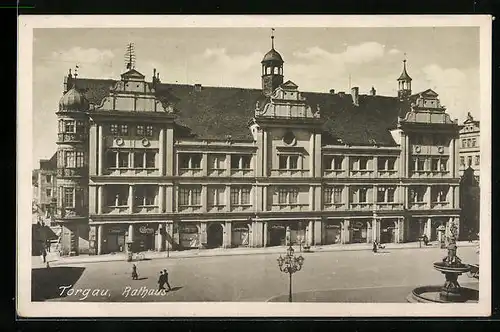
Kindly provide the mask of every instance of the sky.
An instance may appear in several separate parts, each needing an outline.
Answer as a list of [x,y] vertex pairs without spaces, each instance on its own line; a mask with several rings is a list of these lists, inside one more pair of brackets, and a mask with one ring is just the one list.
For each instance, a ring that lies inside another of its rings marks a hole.
[[[224,86],[261,88],[261,59],[271,47],[269,28],[70,28],[38,28],[33,30],[33,161],[50,158],[56,150],[57,122],[56,111],[63,92],[63,80],[69,69],[78,65],[78,76],[82,78],[106,78],[119,79],[121,73],[126,72],[124,56],[127,43],[135,43],[136,67],[150,81],[155,67],[163,83],[200,84],[207,86]],[[373,85],[379,95],[397,96],[397,79],[401,73],[403,58],[407,58],[407,70],[412,79],[412,93],[431,88],[439,94],[441,102],[453,119],[465,120],[467,112],[479,118],[479,27],[441,27],[371,28],[280,28],[275,31],[275,49],[284,57],[284,80],[291,80],[298,85],[300,91],[327,92],[332,89],[349,93],[349,85],[358,86],[361,94],[367,93]]]

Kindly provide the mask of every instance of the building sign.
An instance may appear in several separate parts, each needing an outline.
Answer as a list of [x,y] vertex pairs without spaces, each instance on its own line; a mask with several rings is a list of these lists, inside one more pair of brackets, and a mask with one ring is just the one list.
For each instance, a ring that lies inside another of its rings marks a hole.
[[139,229],[139,232],[142,234],[152,234],[156,231],[152,228],[149,228],[145,226],[141,226]]
[[327,224],[326,223],[325,228],[329,229],[334,228],[338,229],[339,227],[340,229],[340,225],[336,224]]
[[181,224],[179,228],[182,233],[189,234],[198,233],[198,228],[196,225],[192,224]]
[[119,234],[124,233],[124,230],[120,228],[113,228],[109,229],[108,233],[113,234]]
[[280,224],[272,224],[270,228],[273,229],[285,229],[285,226]]

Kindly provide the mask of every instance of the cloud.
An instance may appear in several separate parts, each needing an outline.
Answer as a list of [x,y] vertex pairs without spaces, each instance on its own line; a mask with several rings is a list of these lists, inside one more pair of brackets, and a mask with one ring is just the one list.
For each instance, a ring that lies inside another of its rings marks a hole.
[[394,55],[399,54],[402,52],[399,50],[394,48],[392,49],[390,49],[387,53],[390,55]]
[[366,42],[358,45],[348,46],[344,52],[338,53],[331,53],[317,46],[309,48],[304,51],[297,51],[292,54],[300,60],[319,61],[326,61],[334,64],[349,63],[365,63],[370,62],[383,56],[384,52],[385,46],[376,42]]
[[77,47],[72,47],[72,48],[64,50],[53,51],[49,61],[53,63],[60,63],[62,67],[73,68],[77,65],[79,66],[79,72],[81,76],[90,77],[112,77],[117,74],[115,66],[122,65],[122,61],[116,61],[114,52],[108,49],[87,48]]

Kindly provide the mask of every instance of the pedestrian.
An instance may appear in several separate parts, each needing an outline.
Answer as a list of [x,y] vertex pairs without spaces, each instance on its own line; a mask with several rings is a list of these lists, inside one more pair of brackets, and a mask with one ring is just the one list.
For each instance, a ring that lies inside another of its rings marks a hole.
[[137,280],[138,278],[137,267],[134,263],[132,266],[132,278],[133,280]]
[[425,246],[427,246],[429,241],[427,236],[425,233],[423,236],[423,241]]
[[159,287],[158,290],[166,289],[164,288],[165,280],[165,279],[163,271],[160,271],[160,275],[158,281],[158,282]]
[[45,248],[42,249],[43,263],[46,263],[47,252],[46,252]]
[[372,250],[374,253],[377,253],[377,241],[373,241],[373,245]]
[[473,242],[473,234],[472,230],[469,230],[468,237],[468,242],[471,243]]
[[168,291],[172,290],[171,289],[171,287],[169,283],[168,273],[167,269],[164,269],[163,273],[164,277],[164,282],[168,287]]

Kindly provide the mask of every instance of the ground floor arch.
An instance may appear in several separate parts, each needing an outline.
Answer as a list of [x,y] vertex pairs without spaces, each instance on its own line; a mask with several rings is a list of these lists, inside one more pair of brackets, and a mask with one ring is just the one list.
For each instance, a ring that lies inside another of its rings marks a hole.
[[365,219],[354,219],[350,221],[349,231],[350,235],[350,241],[348,242],[355,243],[367,243],[371,241],[371,220]]
[[380,220],[380,243],[396,243],[398,242],[398,238],[397,234],[398,230],[398,220],[396,219],[392,219],[384,218]]
[[216,248],[221,247],[223,246],[224,236],[224,226],[219,222],[213,222],[208,224],[207,229],[207,247],[210,248]]

